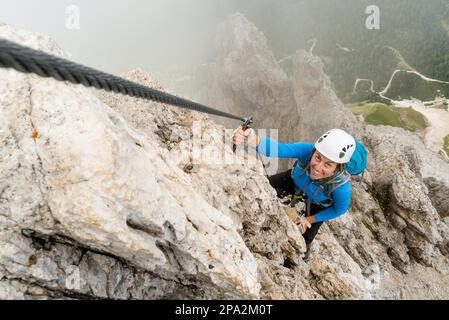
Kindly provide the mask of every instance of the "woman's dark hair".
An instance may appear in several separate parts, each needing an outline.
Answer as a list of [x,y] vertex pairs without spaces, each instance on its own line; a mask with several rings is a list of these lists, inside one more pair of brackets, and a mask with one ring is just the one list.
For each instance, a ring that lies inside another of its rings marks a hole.
[[[345,164],[339,163],[337,163],[336,171],[339,172],[344,170],[345,166]],[[317,151],[316,148],[313,148],[311,155],[311,157],[309,161],[309,165],[311,161],[316,151]]]

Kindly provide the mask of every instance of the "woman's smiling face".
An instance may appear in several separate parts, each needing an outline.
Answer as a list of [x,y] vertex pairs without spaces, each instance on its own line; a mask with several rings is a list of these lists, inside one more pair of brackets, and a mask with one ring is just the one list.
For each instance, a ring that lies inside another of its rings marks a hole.
[[330,160],[316,150],[315,151],[310,162],[310,177],[314,180],[318,180],[327,178],[333,175],[337,168],[338,164]]

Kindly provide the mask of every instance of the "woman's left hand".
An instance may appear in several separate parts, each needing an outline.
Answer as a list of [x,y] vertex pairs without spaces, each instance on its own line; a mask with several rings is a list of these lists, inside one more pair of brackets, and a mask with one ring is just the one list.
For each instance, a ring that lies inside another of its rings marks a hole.
[[238,145],[243,143],[246,137],[247,140],[248,138],[248,145],[252,147],[257,147],[259,143],[259,138],[255,132],[255,130],[251,128],[246,129],[245,131],[240,127],[238,127],[234,132],[231,140],[232,144]]
[[297,224],[300,229],[302,235],[303,234],[307,231],[307,229],[311,227],[311,223],[309,221],[309,217],[301,216],[300,215],[299,220],[297,223]]

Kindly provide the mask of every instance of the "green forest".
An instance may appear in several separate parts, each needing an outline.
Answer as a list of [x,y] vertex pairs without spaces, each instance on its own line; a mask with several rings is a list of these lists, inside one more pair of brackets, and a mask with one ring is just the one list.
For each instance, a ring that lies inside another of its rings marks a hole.
[[[227,1],[229,7],[234,5],[261,29],[267,37],[270,46],[279,59],[294,53],[298,49],[308,49],[308,40],[316,38],[317,43],[312,53],[320,56],[324,63],[326,73],[330,76],[337,94],[346,103],[374,98],[369,96],[369,90],[365,90],[365,94],[353,97],[352,92],[356,78],[373,79],[375,91],[380,91],[386,86],[391,75],[396,69],[415,70],[428,77],[449,82],[449,0],[344,0],[308,0],[304,1],[292,0],[277,1],[269,0],[249,0],[242,3],[235,0]],[[376,5],[380,12],[380,29],[370,30],[366,27],[365,23],[370,14],[364,11],[370,5]],[[433,87],[429,93],[418,84],[414,84],[426,98],[433,95]],[[395,97],[402,96],[396,87]]]

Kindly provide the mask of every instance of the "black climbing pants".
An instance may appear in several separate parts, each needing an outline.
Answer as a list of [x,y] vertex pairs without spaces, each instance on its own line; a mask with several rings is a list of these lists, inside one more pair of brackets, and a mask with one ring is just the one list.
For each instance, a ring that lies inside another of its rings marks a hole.
[[[273,188],[275,188],[278,197],[282,198],[286,195],[290,194],[294,194],[294,182],[291,176],[291,168],[290,170],[271,176],[268,179]],[[303,234],[306,244],[310,244],[313,240],[318,232],[322,222],[317,222],[312,224],[310,228]],[[314,215],[323,209],[318,205],[312,203],[310,210],[310,215]]]

